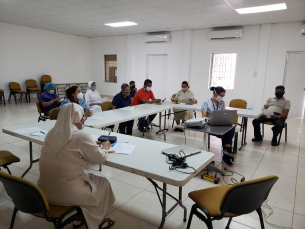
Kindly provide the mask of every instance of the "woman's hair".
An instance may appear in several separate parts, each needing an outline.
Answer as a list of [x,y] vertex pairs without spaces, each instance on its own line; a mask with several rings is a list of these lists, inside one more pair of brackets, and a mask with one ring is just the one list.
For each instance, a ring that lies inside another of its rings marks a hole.
[[220,93],[225,92],[227,91],[222,87],[220,86],[217,87],[211,87],[210,90],[214,92],[212,93],[215,93],[219,95]]
[[66,93],[66,98],[68,98],[71,102],[75,102],[75,97],[74,99],[73,95],[76,91],[78,87],[79,86],[72,86],[65,91]]

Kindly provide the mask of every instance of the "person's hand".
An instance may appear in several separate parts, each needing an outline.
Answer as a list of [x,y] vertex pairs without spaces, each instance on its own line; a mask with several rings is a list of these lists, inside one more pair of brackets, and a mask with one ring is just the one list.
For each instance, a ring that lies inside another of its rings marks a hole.
[[57,97],[53,100],[56,102],[60,101],[61,99],[58,97]]
[[133,89],[136,91],[137,91],[137,88]]
[[102,142],[100,141],[96,141],[96,144],[100,146],[101,148]]
[[278,115],[271,115],[270,117],[273,119],[277,119],[278,117]]
[[262,114],[261,117],[265,118],[268,117],[264,114]]
[[195,103],[194,100],[189,98],[189,101],[194,104]]
[[155,103],[160,103],[161,101],[161,99],[157,99],[156,98]]
[[89,109],[90,110],[87,110],[84,114],[84,116],[92,116],[93,112],[93,111]]
[[110,142],[108,141],[106,141],[102,143],[102,148],[106,150],[109,150],[111,146]]

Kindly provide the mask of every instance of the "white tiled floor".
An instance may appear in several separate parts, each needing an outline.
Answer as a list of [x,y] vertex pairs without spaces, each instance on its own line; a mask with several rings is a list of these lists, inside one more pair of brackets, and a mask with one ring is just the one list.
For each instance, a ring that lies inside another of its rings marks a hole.
[[[304,120],[290,117],[287,121],[288,125],[288,142],[284,143],[284,136],[280,146],[276,147],[269,145],[272,133],[269,126],[265,126],[265,141],[258,143],[252,143],[253,131],[250,119],[247,138],[248,144],[242,150],[238,152],[234,167],[231,170],[244,175],[247,180],[274,174],[278,176],[279,180],[270,192],[268,204],[273,208],[273,215],[267,219],[270,224],[265,223],[266,228],[275,228],[270,225],[275,224],[286,228],[305,229],[305,132],[303,128]],[[106,166],[99,173],[97,165],[91,165],[87,169],[98,175],[104,176],[109,179],[117,199],[112,208],[107,211],[108,216],[117,219],[113,229],[156,229],[160,222],[161,216],[161,208],[153,186],[145,178]],[[16,104],[0,105],[0,128],[31,122],[37,122],[38,116],[35,103],[28,104],[24,102]],[[5,134],[0,131],[0,150],[9,150],[21,159],[20,163],[13,164],[9,167],[14,175],[21,176],[29,163],[28,142]],[[13,209],[13,205],[2,184],[0,184],[0,229],[8,229]],[[27,229],[54,228],[52,224],[24,213],[17,213],[15,228]],[[184,187],[183,200],[189,214],[193,201],[187,196],[187,192],[216,186],[212,183],[202,180],[199,175],[194,178]],[[237,229],[260,228],[258,216],[255,212],[248,215],[234,218],[230,228]],[[183,212],[181,208],[177,208],[168,218],[165,224],[166,229],[173,228],[182,229],[186,228],[186,222],[183,222]],[[184,143],[184,133],[174,132],[171,127],[172,118],[167,123],[169,129],[166,142],[176,144]],[[216,166],[222,169],[221,160],[221,146],[219,138],[211,137],[211,152],[215,153]],[[186,131],[187,144],[199,148],[203,148],[202,141],[202,133]],[[39,165],[35,164],[25,178],[37,184],[39,175]],[[145,138],[163,142],[163,135],[156,135],[156,127],[150,132],[145,134]],[[205,224],[194,216],[191,229],[206,228]],[[214,228],[225,228],[227,220],[223,220],[214,222]],[[33,144],[34,157],[39,158],[41,146]],[[178,196],[178,188],[169,186],[168,191],[173,195]],[[142,137],[142,133],[137,130],[135,125],[134,130],[134,136]],[[239,175],[235,174],[233,178],[240,179]],[[230,182],[230,177],[225,177],[226,182]],[[269,209],[263,208],[265,212],[269,214]],[[169,197],[168,204],[174,203]],[[71,229],[71,224],[66,228]]]

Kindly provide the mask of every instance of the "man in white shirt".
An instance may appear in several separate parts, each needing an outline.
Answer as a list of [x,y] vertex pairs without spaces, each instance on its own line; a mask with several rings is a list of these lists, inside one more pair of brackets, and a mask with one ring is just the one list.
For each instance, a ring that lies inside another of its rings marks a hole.
[[275,125],[272,128],[273,132],[273,136],[271,144],[274,146],[278,145],[277,141],[277,137],[278,135],[281,131],[284,125],[285,121],[285,119],[288,115],[289,110],[291,106],[290,100],[286,100],[284,96],[285,92],[285,87],[283,86],[277,86],[276,89],[275,93],[275,97],[272,97],[267,100],[263,108],[272,111],[273,113],[270,118],[267,118],[263,113],[260,117],[253,120],[254,134],[254,138],[251,140],[255,142],[264,140],[263,139],[263,138],[260,131],[260,124],[266,122],[271,122]]

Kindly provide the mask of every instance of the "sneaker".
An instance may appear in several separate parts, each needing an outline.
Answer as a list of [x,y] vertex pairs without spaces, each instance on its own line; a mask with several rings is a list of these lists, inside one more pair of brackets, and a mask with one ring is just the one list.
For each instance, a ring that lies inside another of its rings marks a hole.
[[263,139],[263,137],[261,136],[259,137],[255,137],[251,140],[254,142],[262,141]]
[[235,156],[235,154],[233,154],[232,149],[229,147],[225,147],[227,148],[223,149],[223,154],[228,156],[232,158],[236,157]]
[[223,155],[222,160],[222,162],[226,165],[230,167],[233,167],[233,163],[230,161],[230,157],[226,155]]

